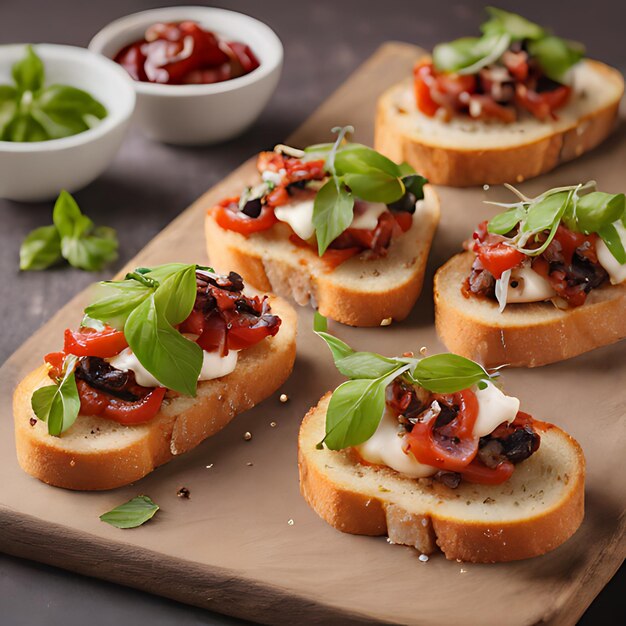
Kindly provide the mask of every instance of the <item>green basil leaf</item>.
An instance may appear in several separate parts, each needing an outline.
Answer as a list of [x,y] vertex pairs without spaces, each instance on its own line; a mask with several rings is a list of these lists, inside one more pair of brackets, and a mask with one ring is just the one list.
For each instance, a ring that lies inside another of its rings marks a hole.
[[353,195],[368,202],[380,202],[385,204],[389,204],[395,202],[403,196],[405,192],[405,188],[403,183],[400,178],[394,177],[380,170],[371,169],[366,173],[345,173],[343,179]]
[[54,225],[37,228],[29,233],[22,243],[20,249],[20,270],[43,270],[53,265],[62,259],[60,238]]
[[[163,386],[186,395],[195,396],[198,377],[201,369],[203,358],[202,349],[195,343],[185,338],[171,325],[170,320],[179,319],[186,310],[188,315],[195,299],[195,280],[191,294],[185,292],[189,284],[183,280],[179,281],[174,274],[160,288],[130,313],[123,329],[130,347],[140,362]],[[176,305],[172,300],[181,302]]]
[[335,156],[334,162],[335,170],[339,176],[349,173],[354,174],[367,174],[374,170],[378,170],[385,173],[390,177],[397,178],[401,176],[400,169],[398,165],[372,148],[358,144],[348,144],[347,146],[338,150]]
[[[401,162],[398,166],[399,173],[401,177],[405,178],[416,174],[416,172],[412,166],[406,162]],[[425,178],[425,182],[427,182]]]
[[521,231],[528,232],[537,233],[551,228],[556,221],[559,221],[568,205],[568,200],[571,194],[567,192],[561,192],[548,195],[539,201],[530,205],[527,210],[526,217],[521,226]]
[[481,31],[486,35],[497,35],[505,33],[511,36],[512,40],[537,39],[543,37],[545,33],[544,29],[538,25],[517,14],[493,7],[486,7],[486,11],[490,14],[490,19],[481,26]]
[[146,270],[140,272],[151,279],[161,283],[173,275],[189,267],[189,264],[177,263],[170,263],[157,266],[153,268],[139,268],[135,271]]
[[335,358],[335,364],[338,370],[345,376],[351,379],[368,379],[379,378],[388,374],[397,369],[399,364],[397,360],[385,357],[375,353],[369,352],[353,352],[340,358]]
[[584,46],[576,42],[571,42],[555,36],[547,36],[536,41],[529,42],[528,49],[530,56],[536,59],[546,76],[558,82],[562,81],[565,74],[571,67],[583,58],[585,50]]
[[196,299],[197,290],[196,275],[196,265],[186,265],[180,270],[165,279],[155,293],[155,303],[159,311],[164,317],[168,323],[174,326],[182,322],[188,317],[192,310]]
[[101,331],[105,330],[106,325],[99,320],[92,318],[88,315],[84,315],[80,325],[81,327],[90,328],[95,329],[93,330]]
[[7,125],[4,132],[4,137],[6,141],[21,142],[32,142],[47,141],[49,137],[40,123],[35,120],[30,114],[22,113],[18,112]]
[[328,326],[328,322],[326,317],[321,314],[316,310],[314,314],[313,327],[314,332],[319,333],[326,333]]
[[617,230],[613,224],[609,224],[602,227],[598,232],[599,235],[605,243],[607,247],[616,260],[621,264],[626,264],[626,253],[619,234]]
[[89,236],[72,238],[67,237],[62,239],[62,255],[72,266],[87,271],[99,271],[108,263],[116,259],[117,255],[118,244],[117,239],[105,238],[93,235]]
[[575,219],[578,229],[587,234],[598,232],[604,227],[609,225],[621,218],[624,213],[626,206],[626,198],[623,193],[617,194],[610,194],[596,191],[582,196],[579,198],[575,208]]
[[433,62],[437,70],[444,72],[457,72],[463,74],[475,74],[483,67],[499,59],[510,45],[510,38],[508,34],[502,33],[485,36],[480,38],[471,37],[463,38],[450,42],[436,45],[433,51]]
[[348,345],[339,339],[323,331],[316,331],[316,334],[324,340],[328,346],[332,354],[334,361],[336,362],[355,353]]
[[18,92],[14,87],[7,85],[0,85],[0,140],[8,140],[5,136],[5,131],[17,114],[18,108]]
[[347,191],[344,184],[333,177],[324,184],[316,195],[314,203],[313,219],[318,245],[318,251],[320,256],[325,252],[331,242],[347,229],[352,221],[353,217],[354,198],[352,194]]
[[67,191],[62,190],[57,199],[53,211],[53,221],[61,237],[76,237],[85,233],[91,226],[91,221],[82,214],[74,198]]
[[76,361],[76,357],[67,357],[65,364],[65,374],[58,384],[43,387],[34,391],[31,401],[31,406],[38,419],[47,422],[49,435],[58,436],[69,428],[75,422],[80,410],[80,400],[77,389],[74,371]]
[[100,520],[117,528],[126,529],[139,527],[152,518],[159,509],[159,506],[154,503],[149,496],[140,495],[100,516]]
[[517,206],[497,215],[488,222],[488,232],[503,235],[509,233],[524,217],[526,213],[521,206]]
[[482,366],[464,357],[454,354],[438,354],[419,360],[412,373],[413,380],[422,387],[434,393],[454,393],[460,391],[480,382],[490,380],[490,376]]
[[99,283],[97,290],[97,297],[93,303],[86,307],[85,311],[87,315],[122,331],[129,315],[152,294],[153,290],[133,280],[106,282]]
[[14,64],[12,68],[12,75],[17,87],[20,92],[30,91],[35,92],[42,88],[45,74],[43,64],[41,60],[34,51],[30,44],[26,48],[26,54],[24,58]]

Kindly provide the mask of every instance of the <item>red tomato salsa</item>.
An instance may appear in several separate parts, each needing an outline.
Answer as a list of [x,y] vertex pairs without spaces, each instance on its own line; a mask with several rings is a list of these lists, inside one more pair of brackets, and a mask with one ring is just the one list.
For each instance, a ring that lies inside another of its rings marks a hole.
[[185,21],[178,23],[156,23],[146,30],[144,38],[125,46],[115,55],[114,60],[125,68],[135,81],[175,85],[186,84],[208,84],[222,82],[248,74],[259,67],[260,63],[248,45],[234,41],[226,41],[192,21]]

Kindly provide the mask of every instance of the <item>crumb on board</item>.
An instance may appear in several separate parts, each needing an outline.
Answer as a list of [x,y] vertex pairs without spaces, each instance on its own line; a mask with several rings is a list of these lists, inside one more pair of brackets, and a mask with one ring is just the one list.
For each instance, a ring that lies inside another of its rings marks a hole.
[[271,428],[275,428],[277,426],[277,422],[273,421],[269,423]]
[[289,396],[287,394],[283,393],[282,393],[279,398],[279,399],[281,403],[285,403],[289,400]]
[[294,525],[294,521],[293,519],[289,519],[287,523],[288,523],[288,525],[292,526]]
[[187,487],[183,486],[178,489],[177,494],[178,497],[184,499],[189,499],[190,497],[190,491]]
[[427,353],[427,347],[425,346],[423,346],[419,349],[419,353],[423,356],[425,356]]
[[252,438],[252,436],[251,432],[247,431],[246,431],[243,436],[243,439],[246,441],[250,441]]
[[205,466],[207,470],[208,469],[211,469],[213,467],[213,463],[210,464]]
[[387,326],[391,325],[392,321],[392,319],[391,317],[387,317],[382,320],[381,319],[380,326]]
[[424,554],[420,554],[419,557],[418,557],[421,562],[427,562],[429,559],[428,555]]

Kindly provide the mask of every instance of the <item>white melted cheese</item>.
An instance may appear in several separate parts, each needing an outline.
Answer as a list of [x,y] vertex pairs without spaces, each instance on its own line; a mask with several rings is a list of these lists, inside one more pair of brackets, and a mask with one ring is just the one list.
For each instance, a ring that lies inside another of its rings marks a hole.
[[262,172],[262,179],[265,181],[274,183],[276,185],[282,185],[283,176],[286,174],[286,170],[281,169],[278,173],[270,170],[266,170]]
[[[626,264],[620,264],[610,251],[602,239],[598,238],[596,245],[596,251],[599,262],[609,275],[612,284],[616,285],[626,281]],[[613,225],[616,228],[623,246],[626,250],[626,229],[620,220],[613,223]]]
[[[274,214],[278,220],[288,224],[294,232],[299,237],[304,240],[310,239],[314,234],[313,218],[314,198],[313,198],[293,202],[279,206],[274,209]],[[381,203],[360,203],[356,211],[349,228],[371,230],[377,226],[380,215],[387,210],[386,206]]]
[[[522,303],[541,302],[549,299],[556,295],[549,282],[542,276],[535,271],[528,265],[511,269],[510,273],[504,272],[502,278],[496,280],[496,293],[500,294],[499,300],[502,310],[507,303]],[[508,285],[502,283],[508,280]]]
[[[396,471],[412,478],[421,478],[431,476],[436,473],[439,469],[421,463],[410,453],[405,452],[405,437],[400,428],[396,417],[386,408],[378,427],[369,440],[355,447],[359,454],[365,461],[378,465],[384,465]],[[478,413],[472,434],[477,438],[488,435],[504,422],[511,423],[515,418],[519,410],[520,402],[517,398],[505,395],[502,391],[491,382],[487,382],[485,389],[474,389],[479,406]]]
[[[198,379],[199,381],[210,380],[224,376],[234,371],[238,358],[238,351],[231,351],[224,357],[220,356],[217,352],[211,352],[203,351],[203,361],[201,370]],[[126,348],[117,355],[106,360],[115,368],[124,371],[132,371],[138,384],[147,387],[158,387],[163,385],[141,364],[130,348]]]
[[401,473],[413,478],[418,478],[430,476],[437,472],[437,468],[419,463],[413,454],[404,452],[405,436],[399,433],[399,426],[397,418],[386,408],[380,423],[377,429],[370,439],[356,447],[359,454],[365,461],[379,465],[384,465]]

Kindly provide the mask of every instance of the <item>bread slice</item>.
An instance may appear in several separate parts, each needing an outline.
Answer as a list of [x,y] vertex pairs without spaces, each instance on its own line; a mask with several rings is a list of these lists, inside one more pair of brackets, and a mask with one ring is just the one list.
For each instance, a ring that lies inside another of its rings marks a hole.
[[425,189],[425,199],[417,205],[411,228],[405,233],[393,240],[386,257],[378,259],[362,259],[357,256],[347,260],[335,269],[329,269],[313,249],[295,246],[289,239],[291,228],[279,222],[269,230],[246,237],[238,233],[222,229],[208,212],[205,229],[208,253],[213,267],[219,270],[231,269],[242,275],[247,283],[260,290],[269,291],[291,298],[301,305],[309,303],[323,315],[345,324],[364,327],[379,326],[384,319],[402,320],[408,315],[421,291],[427,258],[439,219],[439,200],[433,188],[427,185]]
[[160,412],[148,424],[125,426],[101,417],[80,416],[72,426],[59,437],[49,436],[45,423],[39,421],[31,425],[30,420],[35,417],[31,407],[32,392],[37,388],[50,383],[45,364],[32,372],[18,385],[14,395],[14,414],[17,455],[20,466],[29,474],[48,484],[73,490],[101,490],[112,489],[138,480],[174,457],[191,449],[226,426],[235,415],[252,407],[270,395],[283,384],[291,372],[295,358],[296,314],[290,305],[283,300],[272,298],[272,311],[281,317],[282,323],[278,333],[241,352],[236,368],[231,374],[218,379],[199,382],[196,398],[180,396],[165,399]]
[[619,285],[607,285],[590,292],[584,305],[563,311],[556,308],[551,302],[509,304],[501,314],[497,302],[484,298],[473,297],[467,298],[461,293],[461,286],[470,273],[474,255],[469,251],[453,257],[437,271],[434,281],[435,321],[438,334],[448,350],[477,361],[488,367],[503,365],[534,367],[570,358],[626,337],[626,283]]
[[426,116],[417,110],[414,99],[413,82],[410,78],[388,90],[379,98],[375,128],[375,149],[397,162],[406,161],[435,184],[455,186],[468,186],[485,184],[518,183],[551,170],[561,163],[575,158],[597,146],[609,135],[615,125],[619,103],[624,91],[624,79],[618,71],[600,62],[585,59],[574,71],[574,93],[569,104],[557,111],[558,120],[542,122],[528,114],[523,114],[518,121],[510,124],[473,120],[468,116],[458,117],[448,122]]
[[331,394],[329,393],[304,417],[299,436],[299,464],[301,492],[312,508],[333,527],[347,533],[376,536],[387,535],[391,543],[410,545],[427,555],[439,547],[447,558],[473,562],[493,562],[517,560],[543,554],[559,546],[575,533],[584,516],[584,485],[585,463],[581,448],[575,440],[552,424],[542,431],[540,449],[528,459],[517,465],[512,477],[506,483],[496,486],[479,485],[462,482],[458,488],[450,489],[429,479],[418,480],[406,477],[388,468],[358,464],[347,451],[316,450],[316,445],[324,436],[326,411]]

